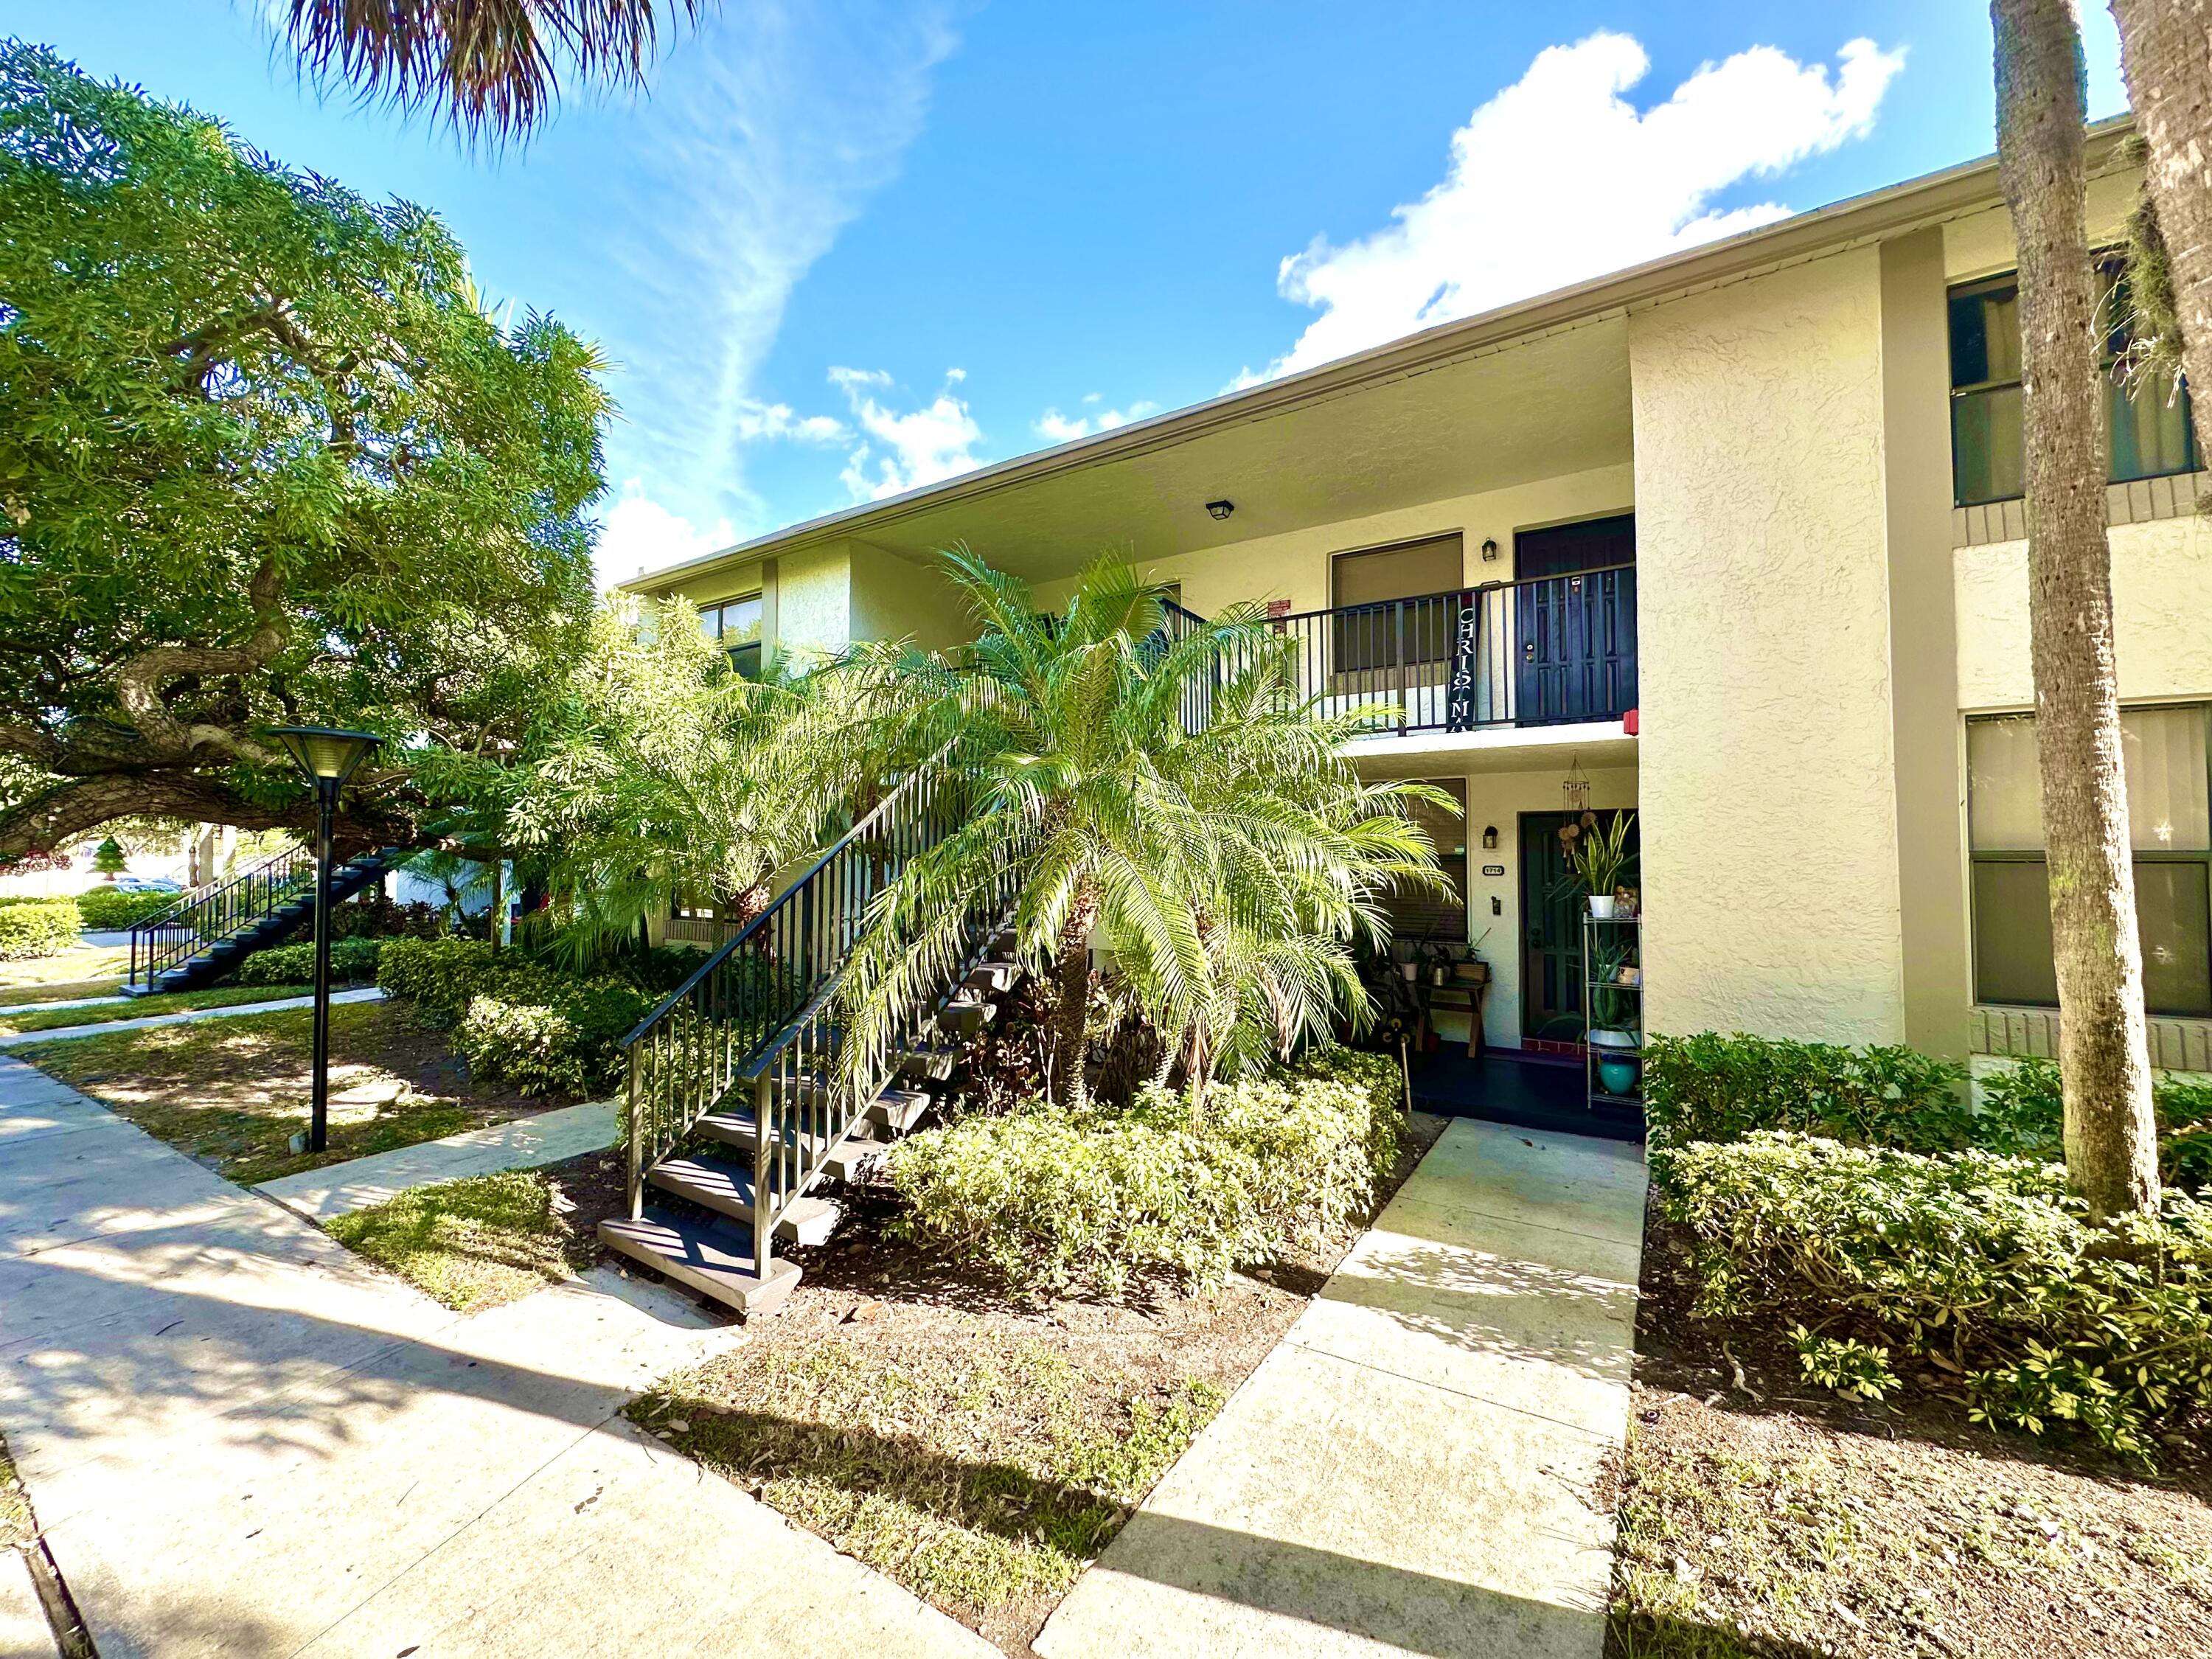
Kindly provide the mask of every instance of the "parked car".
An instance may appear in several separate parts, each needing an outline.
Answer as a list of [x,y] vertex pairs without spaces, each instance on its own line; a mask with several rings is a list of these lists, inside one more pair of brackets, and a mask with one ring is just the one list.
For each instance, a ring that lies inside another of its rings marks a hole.
[[148,878],[125,874],[119,876],[110,884],[112,890],[126,892],[146,892],[179,893],[183,890],[181,884],[175,880],[165,878]]

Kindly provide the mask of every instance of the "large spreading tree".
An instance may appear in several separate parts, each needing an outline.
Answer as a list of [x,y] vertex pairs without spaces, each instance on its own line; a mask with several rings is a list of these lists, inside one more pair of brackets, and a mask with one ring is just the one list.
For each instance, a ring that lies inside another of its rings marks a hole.
[[389,739],[382,760],[350,790],[340,836],[349,843],[434,841],[438,819],[418,763],[441,749],[492,757],[512,747],[584,638],[593,600],[586,506],[602,489],[599,428],[609,407],[593,348],[547,317],[503,319],[474,289],[461,248],[434,216],[403,202],[375,203],[252,150],[214,120],[84,76],[43,49],[0,43],[0,861],[42,852],[115,817],[152,814],[260,829],[304,827],[309,805],[267,729],[291,721],[366,726]]

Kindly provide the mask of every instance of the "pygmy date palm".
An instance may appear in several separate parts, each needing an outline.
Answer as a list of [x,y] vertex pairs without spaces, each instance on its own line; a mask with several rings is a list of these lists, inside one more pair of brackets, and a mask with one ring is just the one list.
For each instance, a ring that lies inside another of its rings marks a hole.
[[1050,978],[1049,1090],[1060,1103],[1081,1101],[1093,939],[1200,1081],[1219,1056],[1233,1064],[1327,1030],[1364,1005],[1348,950],[1356,932],[1380,930],[1379,896],[1394,884],[1437,884],[1434,848],[1398,809],[1420,785],[1360,785],[1340,751],[1361,720],[1323,718],[1298,698],[1282,644],[1256,612],[1241,609],[1208,624],[1180,612],[1170,628],[1167,589],[1108,559],[1084,572],[1063,613],[1039,615],[1025,585],[959,550],[942,555],[945,573],[965,599],[981,636],[959,663],[909,653],[901,672],[924,726],[970,795],[962,826],[914,860],[876,899],[848,982],[856,1068],[879,1054],[903,1016],[950,978],[976,919],[1009,892],[1018,960]]

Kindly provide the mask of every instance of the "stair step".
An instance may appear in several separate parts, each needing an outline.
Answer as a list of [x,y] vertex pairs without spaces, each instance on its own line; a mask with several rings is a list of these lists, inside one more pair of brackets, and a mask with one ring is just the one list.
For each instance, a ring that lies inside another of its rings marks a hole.
[[[820,1172],[833,1179],[848,1181],[865,1176],[882,1158],[887,1144],[873,1138],[874,1120],[865,1119],[821,1160]],[[703,1115],[694,1126],[695,1132],[728,1146],[750,1164],[756,1138],[756,1116],[750,1106],[745,1106]],[[819,1146],[821,1136],[793,1133],[787,1138],[811,1152]]]
[[960,1057],[960,1047],[949,1044],[941,1046],[927,1045],[908,1048],[898,1055],[899,1069],[907,1073],[941,1080],[949,1078]]
[[1000,994],[1012,988],[1020,977],[1021,970],[1018,963],[1010,960],[988,960],[979,963],[970,969],[963,982],[963,989],[975,994]]
[[896,1134],[903,1134],[929,1109],[932,1096],[925,1091],[897,1088],[886,1088],[872,1104],[866,1115],[869,1121]]
[[[667,1158],[650,1169],[647,1178],[651,1184],[732,1219],[750,1222],[754,1194],[753,1174],[748,1166],[726,1159],[704,1156]],[[793,1200],[776,1225],[778,1240],[807,1246],[825,1243],[842,1214],[835,1203],[809,1195]]]
[[609,1218],[599,1223],[599,1237],[611,1249],[744,1315],[773,1313],[799,1283],[801,1269],[789,1261],[772,1259],[765,1279],[754,1271],[749,1228],[733,1228],[726,1223],[707,1224],[649,1207],[641,1219]]
[[935,1017],[941,1025],[947,1026],[965,1036],[972,1036],[992,1020],[996,1012],[994,1005],[980,997],[963,994],[950,998]]

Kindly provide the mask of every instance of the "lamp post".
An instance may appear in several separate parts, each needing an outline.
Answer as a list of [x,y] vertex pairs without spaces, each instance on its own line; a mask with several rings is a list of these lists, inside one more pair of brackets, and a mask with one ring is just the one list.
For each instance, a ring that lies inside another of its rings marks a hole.
[[326,1149],[330,987],[330,921],[333,820],[340,790],[347,778],[383,741],[374,734],[347,730],[306,726],[276,727],[274,732],[315,790],[318,811],[316,848],[316,896],[313,928],[314,957],[312,1103],[308,1150],[318,1153]]

